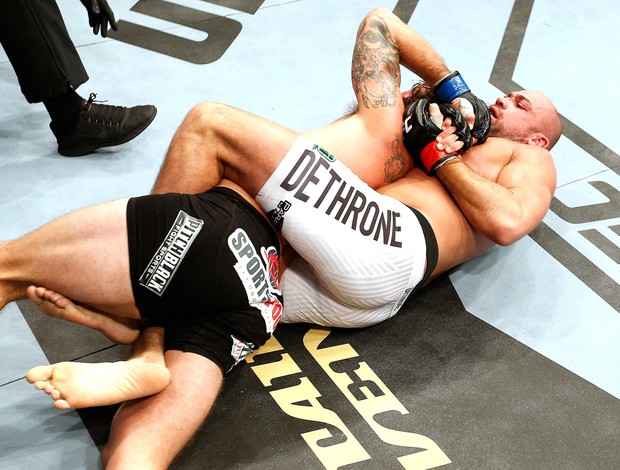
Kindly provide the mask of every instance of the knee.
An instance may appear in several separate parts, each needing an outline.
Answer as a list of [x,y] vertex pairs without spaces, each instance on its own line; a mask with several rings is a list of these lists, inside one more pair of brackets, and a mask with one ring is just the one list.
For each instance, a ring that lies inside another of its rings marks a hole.
[[202,132],[216,132],[221,129],[223,129],[227,118],[231,113],[232,108],[225,104],[213,102],[202,102],[192,107],[186,116],[184,122],[185,126],[194,130],[198,129]]

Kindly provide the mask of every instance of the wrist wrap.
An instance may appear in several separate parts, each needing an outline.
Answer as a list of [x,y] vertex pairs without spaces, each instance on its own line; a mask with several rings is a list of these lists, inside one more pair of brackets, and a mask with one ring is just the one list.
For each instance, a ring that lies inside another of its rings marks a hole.
[[454,99],[470,91],[470,89],[458,71],[456,71],[445,77],[435,86],[433,91],[439,103],[449,103]]
[[442,166],[448,162],[459,157],[456,153],[448,153],[443,150],[438,150],[434,141],[425,146],[420,155],[423,164],[429,174],[433,174]]

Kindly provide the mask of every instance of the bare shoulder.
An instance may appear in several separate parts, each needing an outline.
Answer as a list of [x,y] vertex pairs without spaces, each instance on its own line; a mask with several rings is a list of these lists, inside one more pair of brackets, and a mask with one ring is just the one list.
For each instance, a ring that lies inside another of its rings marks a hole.
[[532,159],[530,158],[552,161],[551,153],[547,150],[541,147],[534,145],[530,145],[496,137],[490,137],[484,144],[478,147],[473,147],[472,150],[478,148],[483,149],[486,151],[500,152],[506,156],[510,156],[511,159],[517,158]]
[[484,144],[473,146],[467,153],[488,152],[500,153],[506,155],[522,152],[527,155],[550,155],[549,151],[540,147],[517,142],[502,138],[494,137],[489,137]]
[[548,150],[535,145],[531,145],[513,142],[503,139],[498,139],[506,145],[512,146],[512,154],[511,159],[507,166],[501,172],[499,177],[505,177],[514,174],[529,180],[534,184],[544,184],[550,188],[555,189],[557,175],[555,166],[552,155]]
[[464,154],[463,158],[467,165],[479,174],[487,179],[501,184],[505,186],[513,184],[520,180],[521,184],[528,180],[539,185],[542,180],[546,186],[555,187],[556,177],[556,171],[551,153],[547,150],[537,146],[520,143],[500,138],[489,138],[484,144],[472,147],[469,151]]

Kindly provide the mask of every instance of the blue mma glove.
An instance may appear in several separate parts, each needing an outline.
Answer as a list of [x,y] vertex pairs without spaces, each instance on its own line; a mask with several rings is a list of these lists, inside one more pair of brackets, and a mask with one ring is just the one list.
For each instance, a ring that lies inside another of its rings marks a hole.
[[475,117],[475,121],[471,132],[472,136],[477,138],[477,144],[483,143],[487,139],[491,125],[491,121],[488,106],[471,92],[469,88],[458,71],[455,71],[443,79],[434,86],[433,92],[438,103],[450,103],[458,107],[454,100],[458,98],[466,100],[471,104]]

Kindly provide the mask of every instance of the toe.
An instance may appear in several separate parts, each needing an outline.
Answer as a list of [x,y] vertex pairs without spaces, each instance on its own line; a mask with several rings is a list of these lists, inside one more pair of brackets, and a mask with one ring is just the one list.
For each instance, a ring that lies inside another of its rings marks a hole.
[[34,302],[38,304],[42,303],[45,300],[39,295],[40,291],[38,290],[42,288],[34,286],[29,286],[26,291],[27,297]]
[[29,370],[26,375],[26,379],[31,383],[42,381],[46,381],[51,378],[52,372],[52,366],[48,365],[49,366],[37,366]]
[[37,381],[33,383],[36,389],[40,390],[44,390],[46,386],[49,383],[46,381]]
[[54,402],[54,407],[58,409],[64,410],[72,408],[72,407],[69,403],[69,402],[63,399],[59,399]]

